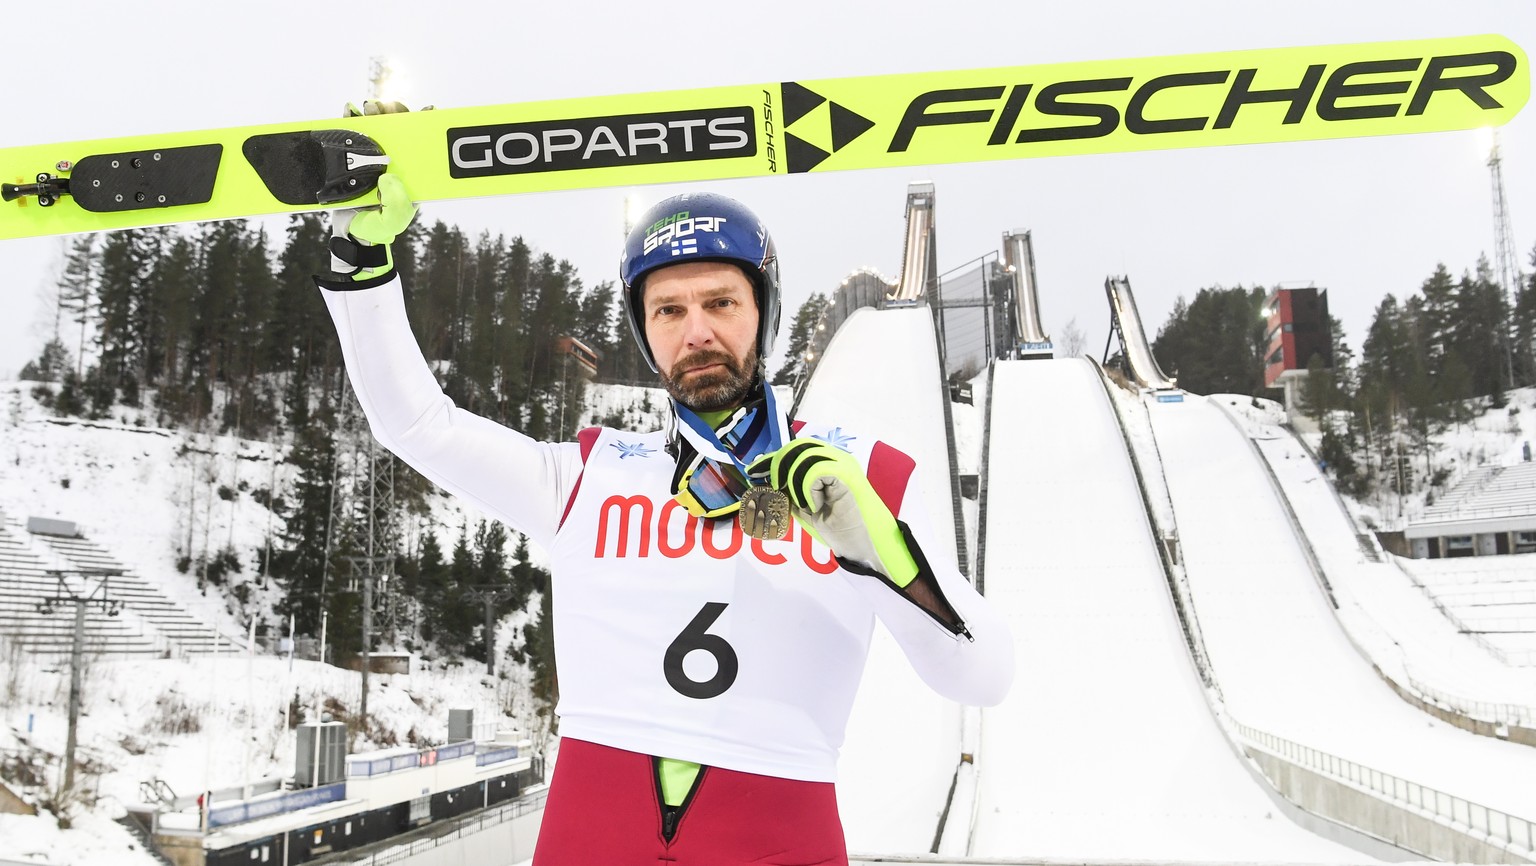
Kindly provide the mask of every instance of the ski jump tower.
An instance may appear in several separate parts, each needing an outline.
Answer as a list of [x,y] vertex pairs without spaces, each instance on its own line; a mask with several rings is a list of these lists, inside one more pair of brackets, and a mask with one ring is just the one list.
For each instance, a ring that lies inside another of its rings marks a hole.
[[1028,230],[1016,229],[1011,232],[1005,232],[1002,237],[1004,265],[1012,278],[1013,290],[1012,306],[1017,344],[1013,347],[1015,358],[1053,358],[1054,348],[1050,338],[1042,326],[1039,313],[1039,302],[1031,234]]
[[[1178,392],[1175,380],[1163,373],[1152,354],[1127,276],[1106,277],[1105,288],[1112,315],[1112,339],[1118,337],[1122,356],[1125,360],[1128,374],[1139,386],[1157,392]],[[1107,341],[1105,350],[1107,359],[1109,345]]]
[[906,206],[906,232],[902,268],[894,291],[887,298],[895,307],[914,303],[925,295],[927,288],[937,281],[936,229],[935,220],[935,186],[930,182],[909,183]]

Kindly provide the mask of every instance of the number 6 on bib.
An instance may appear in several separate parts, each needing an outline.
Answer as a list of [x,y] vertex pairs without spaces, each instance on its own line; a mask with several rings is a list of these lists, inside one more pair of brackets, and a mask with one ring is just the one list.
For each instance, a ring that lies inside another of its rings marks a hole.
[[[727,603],[711,602],[705,604],[698,613],[668,647],[664,655],[663,668],[667,682],[677,692],[687,697],[698,699],[707,699],[719,696],[730,688],[738,674],[738,659],[732,646],[723,637],[706,632],[728,607]],[[716,673],[709,679],[701,682],[691,679],[684,670],[683,663],[686,656],[696,650],[707,652],[716,662]]]

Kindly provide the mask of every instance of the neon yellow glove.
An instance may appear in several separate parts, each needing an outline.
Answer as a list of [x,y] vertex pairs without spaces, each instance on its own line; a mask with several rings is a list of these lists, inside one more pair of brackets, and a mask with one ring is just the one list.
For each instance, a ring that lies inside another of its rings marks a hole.
[[[322,288],[337,290],[369,288],[386,282],[393,277],[394,266],[391,248],[393,241],[407,229],[416,216],[417,210],[399,177],[386,173],[378,177],[377,188],[380,204],[372,207],[332,211],[331,276],[315,278]],[[367,100],[361,110],[349,103],[343,112],[346,117],[407,112],[402,103]]]
[[381,204],[369,208],[339,210],[332,213],[332,237],[330,243],[332,276],[321,280],[322,287],[335,289],[364,288],[383,283],[392,277],[394,264],[390,247],[395,238],[407,229],[417,213],[417,209],[399,178],[386,172],[376,181]]
[[762,455],[747,468],[749,475],[789,495],[795,519],[841,558],[856,561],[885,575],[898,587],[905,588],[920,571],[895,518],[869,482],[860,463],[846,451],[814,439],[798,439],[771,454]]

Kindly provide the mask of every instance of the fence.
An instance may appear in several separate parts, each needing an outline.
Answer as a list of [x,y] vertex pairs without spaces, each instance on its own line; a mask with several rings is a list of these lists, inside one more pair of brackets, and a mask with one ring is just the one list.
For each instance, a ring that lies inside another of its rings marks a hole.
[[1006,312],[1007,293],[994,288],[1001,270],[995,253],[991,253],[940,276],[928,293],[928,302],[933,311],[945,377],[950,382],[969,380],[982,372],[996,355],[999,333],[1006,333],[1010,317]]
[[1353,785],[1397,805],[1418,811],[1460,832],[1482,838],[1513,853],[1529,858],[1536,853],[1536,834],[1530,821],[1458,797],[1250,727],[1234,720],[1231,724],[1249,743],[1291,763],[1326,777]]
[[389,866],[443,845],[454,843],[462,839],[543,809],[548,794],[544,789],[461,821],[446,832],[437,832],[442,828],[433,828],[433,835],[390,846],[382,850],[353,857],[341,856],[328,861],[329,866]]

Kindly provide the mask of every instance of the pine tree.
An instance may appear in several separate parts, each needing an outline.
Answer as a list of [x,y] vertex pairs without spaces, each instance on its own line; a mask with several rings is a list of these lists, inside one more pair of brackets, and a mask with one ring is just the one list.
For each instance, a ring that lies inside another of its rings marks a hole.
[[529,398],[530,389],[527,377],[529,340],[526,325],[526,298],[531,271],[531,250],[521,237],[514,237],[507,247],[501,267],[498,306],[493,356],[497,382],[497,402],[493,417],[502,423],[518,427],[522,422],[524,408]]
[[791,324],[785,362],[771,379],[774,385],[787,385],[802,380],[809,372],[815,360],[809,355],[818,326],[823,325],[831,307],[825,293],[813,293],[798,309]]
[[418,580],[413,596],[421,602],[422,615],[421,622],[421,634],[424,640],[432,641],[437,635],[442,623],[443,602],[447,595],[451,579],[441,546],[435,533],[429,530],[422,540],[417,566]]
[[1262,389],[1264,323],[1258,314],[1267,292],[1257,286],[1251,290],[1236,287],[1229,289],[1213,288],[1201,289],[1188,305],[1179,297],[1170,317],[1161,328],[1152,351],[1166,371],[1178,378],[1180,386],[1196,393],[1225,393],[1255,395]]
[[287,375],[284,401],[288,424],[296,429],[307,425],[310,410],[339,365],[339,347],[319,290],[314,285],[313,276],[329,272],[328,229],[321,217],[314,214],[299,214],[290,218],[285,246],[278,258],[273,310],[262,341],[266,347],[267,369]]
[[54,331],[54,339],[63,344],[62,326],[66,321],[78,326],[78,339],[75,343],[75,375],[77,379],[83,378],[87,336],[92,320],[91,310],[93,297],[96,293],[99,270],[99,258],[96,247],[97,235],[85,234],[69,245],[65,265],[60,279]]
[[448,567],[449,581],[442,600],[441,630],[438,637],[439,643],[455,655],[465,655],[468,641],[481,621],[477,604],[470,603],[462,598],[463,590],[474,583],[477,565],[466,527],[462,531],[452,553]]
[[559,702],[559,688],[555,657],[552,615],[552,592],[546,591],[541,594],[538,615],[524,628],[525,648],[532,671],[532,693],[540,703],[539,714],[550,716],[552,732],[559,722],[552,714],[553,707]]
[[50,383],[61,381],[67,372],[73,371],[69,362],[68,351],[57,338],[46,343],[36,360],[29,362],[21,369],[19,379]]
[[616,298],[614,281],[603,281],[585,292],[578,300],[577,321],[573,335],[598,354],[600,363],[613,351],[615,342],[619,339],[628,339],[628,334],[617,334],[615,328],[614,302]]
[[1470,374],[1470,392],[1458,396],[1469,397],[1474,394],[1491,398],[1495,407],[1504,405],[1503,393],[1508,386],[1511,361],[1508,306],[1502,288],[1495,279],[1486,256],[1480,256],[1475,274],[1464,274],[1457,286],[1455,310],[1455,323],[1450,336],[1450,344],[1461,356]]
[[109,234],[103,244],[100,260],[100,280],[98,294],[99,326],[97,345],[100,353],[96,373],[91,379],[91,400],[95,414],[102,415],[122,391],[127,402],[135,404],[147,364],[149,346],[148,321],[152,307],[149,298],[151,266],[158,254],[159,237],[153,230],[131,229]]
[[651,386],[657,385],[656,376],[649,368],[644,359],[625,310],[621,286],[617,292],[613,303],[614,333],[614,342],[612,351],[605,363],[602,376],[604,380],[624,384],[637,384]]
[[1444,263],[1438,263],[1435,271],[1421,286],[1423,309],[1419,324],[1423,346],[1423,359],[1426,366],[1436,368],[1455,342],[1458,323],[1458,312],[1464,287],[1455,284]]
[[335,418],[329,406],[322,406],[320,411],[313,414],[308,425],[298,429],[287,461],[296,469],[292,493],[283,500],[292,504],[287,513],[281,515],[285,522],[280,545],[273,554],[273,572],[282,583],[287,595],[279,605],[279,614],[296,616],[299,630],[314,634],[319,632],[319,614],[328,602],[326,580],[327,549],[335,469]]
[[467,252],[464,235],[458,229],[438,222],[427,233],[418,261],[416,277],[409,299],[408,308],[413,327],[425,356],[429,361],[452,360],[459,327],[460,291]]
[[1515,291],[1510,328],[1513,341],[1511,353],[1514,370],[1514,385],[1520,387],[1536,384],[1536,246],[1532,247],[1528,260],[1532,273],[1523,274]]

